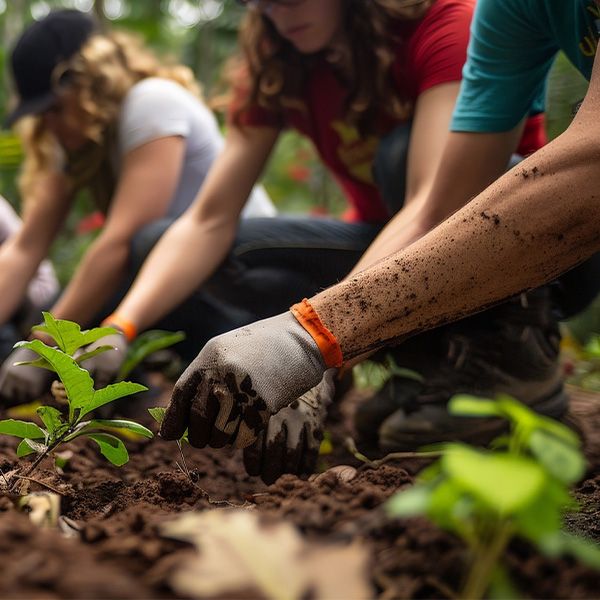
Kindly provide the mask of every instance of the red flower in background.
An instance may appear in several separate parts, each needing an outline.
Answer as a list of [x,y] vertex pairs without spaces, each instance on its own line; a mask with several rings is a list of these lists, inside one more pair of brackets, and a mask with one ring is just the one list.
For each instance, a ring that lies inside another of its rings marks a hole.
[[82,235],[96,231],[104,226],[105,219],[104,215],[99,211],[97,211],[81,219],[78,223],[76,227],[76,232],[78,235]]
[[303,165],[295,164],[291,164],[287,169],[288,174],[292,180],[301,183],[307,182],[310,178],[311,173],[309,168]]

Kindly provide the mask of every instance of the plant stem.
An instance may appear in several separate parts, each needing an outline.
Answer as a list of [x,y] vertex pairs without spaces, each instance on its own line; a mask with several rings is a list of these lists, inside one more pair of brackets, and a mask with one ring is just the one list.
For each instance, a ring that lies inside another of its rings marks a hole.
[[181,441],[176,439],[176,443],[179,450],[182,461],[182,469],[184,473],[190,480],[193,483],[192,479],[191,474],[187,466],[185,458],[183,451]]
[[389,453],[380,459],[372,460],[358,450],[354,440],[350,437],[345,439],[346,449],[358,460],[374,468],[375,468],[391,460],[421,458],[434,458],[439,457],[444,453],[441,451],[408,452],[399,452]]
[[483,598],[489,586],[493,572],[509,541],[512,534],[512,525],[507,521],[500,523],[494,536],[489,544],[485,544],[480,545],[481,554],[475,557],[474,562],[469,574],[465,585],[460,597],[466,600],[479,600]]

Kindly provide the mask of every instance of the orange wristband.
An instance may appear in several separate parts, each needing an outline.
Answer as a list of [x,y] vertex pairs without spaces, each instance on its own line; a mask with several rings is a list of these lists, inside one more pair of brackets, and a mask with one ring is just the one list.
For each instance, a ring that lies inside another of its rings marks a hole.
[[130,321],[122,317],[117,313],[113,313],[104,319],[101,324],[103,326],[113,326],[117,328],[122,331],[126,339],[130,342],[134,340],[137,336],[137,329],[135,325]]
[[316,343],[322,355],[327,367],[340,367],[343,362],[343,357],[341,349],[337,340],[331,331],[327,329],[320,319],[317,313],[306,298],[303,301],[292,306],[290,310],[303,328],[309,333]]

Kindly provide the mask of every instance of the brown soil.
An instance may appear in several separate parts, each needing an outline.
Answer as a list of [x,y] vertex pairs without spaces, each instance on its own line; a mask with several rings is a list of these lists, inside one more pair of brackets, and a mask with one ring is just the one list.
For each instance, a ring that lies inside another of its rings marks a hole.
[[[423,462],[401,461],[387,463],[376,469],[361,465],[356,478],[344,484],[330,472],[313,482],[286,475],[268,489],[259,480],[246,476],[238,454],[221,450],[185,450],[188,467],[194,473],[193,482],[174,466],[180,459],[176,445],[156,439],[143,443],[127,443],[132,460],[122,469],[113,468],[86,442],[72,444],[74,455],[60,477],[48,462],[36,477],[62,491],[62,513],[80,529],[80,534],[68,538],[55,530],[41,530],[32,525],[26,515],[14,511],[6,498],[0,500],[0,598],[179,598],[169,585],[169,575],[184,556],[194,553],[192,546],[160,537],[157,526],[182,512],[234,505],[252,506],[269,519],[282,520],[295,524],[309,540],[344,541],[360,539],[370,547],[372,582],[379,598],[451,598],[461,586],[465,556],[461,543],[421,519],[391,523],[384,520],[378,507],[399,488],[410,483]],[[524,543],[513,543],[506,561],[516,584],[526,598],[596,598],[600,593],[600,574],[569,560],[544,559]],[[589,471],[576,492],[584,510],[568,521],[569,528],[600,542],[600,398],[575,392],[571,410],[585,434]],[[341,449],[346,420],[339,415],[332,425],[335,452],[327,458],[328,464],[359,464]],[[14,444],[4,439],[0,441],[0,466],[5,473],[15,465]],[[162,400],[168,399],[168,390],[165,386]]]

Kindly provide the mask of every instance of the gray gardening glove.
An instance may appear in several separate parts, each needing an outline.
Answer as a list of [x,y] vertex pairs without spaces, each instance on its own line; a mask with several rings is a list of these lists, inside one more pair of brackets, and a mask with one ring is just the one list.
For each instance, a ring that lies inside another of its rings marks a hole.
[[334,380],[336,369],[329,369],[325,373],[321,382],[289,405],[270,417],[267,429],[261,433],[255,443],[244,449],[244,465],[249,475],[260,476],[266,484],[271,484],[283,474],[308,475],[314,471],[323,435],[325,419],[335,391]]
[[28,348],[16,348],[8,356],[0,368],[0,397],[6,404],[18,404],[30,402],[37,399],[50,390],[51,383],[56,377],[55,373],[43,368],[32,366],[16,366],[14,363],[39,360],[39,355]]
[[102,346],[112,346],[113,350],[108,350],[102,353],[81,362],[81,366],[89,371],[90,375],[94,380],[95,388],[100,389],[114,382],[126,357],[128,346],[127,338],[121,333],[116,333],[105,336],[81,349],[82,353],[92,352],[93,350]]
[[288,312],[232,331],[211,339],[178,380],[160,430],[161,437],[170,440],[179,439],[188,427],[189,442],[198,449],[206,446],[221,447],[229,444],[241,449],[253,443],[261,431],[265,429],[270,416],[297,399],[320,382],[326,369],[322,356],[316,343],[290,312]]

